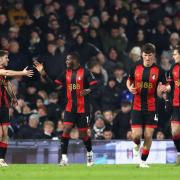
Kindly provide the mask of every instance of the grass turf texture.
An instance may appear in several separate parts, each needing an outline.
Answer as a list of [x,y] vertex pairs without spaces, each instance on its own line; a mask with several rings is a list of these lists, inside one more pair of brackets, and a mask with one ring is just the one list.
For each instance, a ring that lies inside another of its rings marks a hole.
[[56,165],[38,165],[40,164],[34,165],[24,164],[18,165],[11,165],[8,167],[0,167],[0,180],[57,180],[120,180],[145,180],[143,179],[150,180],[180,180],[180,166],[170,165],[151,165],[151,167],[147,169],[138,168],[137,165],[96,165],[92,167],[86,167],[86,165],[70,165],[65,167],[61,167]]

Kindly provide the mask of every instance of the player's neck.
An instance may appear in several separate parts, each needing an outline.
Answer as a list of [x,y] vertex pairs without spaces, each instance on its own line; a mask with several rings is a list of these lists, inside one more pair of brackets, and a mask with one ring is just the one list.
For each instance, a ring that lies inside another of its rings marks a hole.
[[72,69],[75,70],[79,68],[80,66],[80,64],[75,64],[77,65],[74,65]]
[[180,64],[180,59],[178,60],[176,60],[175,63]]
[[149,64],[143,62],[143,66],[146,67],[150,67],[154,64],[153,63],[149,63]]
[[6,68],[2,65],[0,65],[0,69],[4,69]]

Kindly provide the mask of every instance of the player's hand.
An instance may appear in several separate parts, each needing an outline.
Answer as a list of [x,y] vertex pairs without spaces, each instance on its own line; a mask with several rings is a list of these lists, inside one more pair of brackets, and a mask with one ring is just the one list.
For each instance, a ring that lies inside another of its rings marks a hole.
[[129,91],[133,94],[137,94],[137,88],[134,87],[134,84],[131,84],[130,88],[129,86]]
[[159,83],[158,86],[158,91],[161,93],[169,91],[168,90],[167,86],[162,84],[163,83]]
[[91,91],[91,89],[85,89],[80,92],[80,96],[84,96],[88,95]]
[[43,64],[39,62],[36,60],[34,60],[33,63],[34,65],[33,66],[41,75],[43,73],[44,69],[44,68]]
[[27,70],[28,66],[27,67],[23,69],[23,72],[25,76],[32,77],[34,73],[33,70]]
[[17,107],[18,105],[18,100],[15,98],[14,97],[11,101],[11,105],[14,107]]

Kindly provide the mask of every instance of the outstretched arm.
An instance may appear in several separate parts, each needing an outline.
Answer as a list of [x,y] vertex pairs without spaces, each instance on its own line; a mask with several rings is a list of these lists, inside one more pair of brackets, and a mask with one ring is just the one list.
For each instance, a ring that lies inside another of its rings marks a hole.
[[41,76],[41,78],[45,80],[49,83],[53,85],[56,84],[56,86],[61,87],[62,87],[62,85],[61,81],[57,80],[55,80],[53,81],[46,73],[44,69],[44,68],[43,64],[39,62],[36,60],[34,62],[34,68],[38,71]]
[[18,71],[10,70],[0,69],[0,76],[7,76],[11,77],[16,76],[25,76],[32,77],[33,75],[33,71],[31,70],[27,70],[28,67],[27,67],[22,70],[24,71]]

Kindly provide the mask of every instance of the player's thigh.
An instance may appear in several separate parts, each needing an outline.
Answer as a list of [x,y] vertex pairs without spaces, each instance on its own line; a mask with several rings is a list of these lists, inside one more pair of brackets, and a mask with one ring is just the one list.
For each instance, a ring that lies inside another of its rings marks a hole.
[[4,137],[8,136],[8,127],[10,124],[9,113],[9,109],[6,107],[1,107],[0,110],[0,137],[2,137],[6,136]]
[[2,141],[3,133],[3,131],[1,123],[0,124],[0,143]]
[[173,110],[171,118],[171,126],[172,134],[175,135],[180,134],[180,108],[178,107],[174,107]]
[[178,107],[174,107],[173,110],[171,118],[171,127],[174,123],[174,125],[180,125],[180,108]]
[[134,138],[141,137],[142,133],[143,121],[142,112],[140,111],[132,110],[131,115],[131,121],[132,137]]
[[89,114],[83,113],[79,113],[78,116],[76,123],[78,129],[80,134],[80,136],[84,136],[87,135],[88,126],[89,122]]
[[64,126],[64,130],[62,131],[66,132],[70,132],[70,131],[74,125],[76,121],[77,118],[76,113],[66,112],[64,114],[64,123],[63,121]]
[[143,116],[142,111],[140,111],[132,110],[131,113],[131,128],[134,129],[138,129],[143,127]]
[[154,131],[154,128],[145,127],[144,132],[144,138],[147,139],[145,138],[152,139]]
[[76,121],[77,118],[76,113],[66,112],[64,114],[64,119],[63,124],[66,125],[74,125]]
[[144,124],[145,130],[146,128],[149,129],[153,129],[157,128],[158,118],[157,114],[154,112],[144,112],[143,117]]

